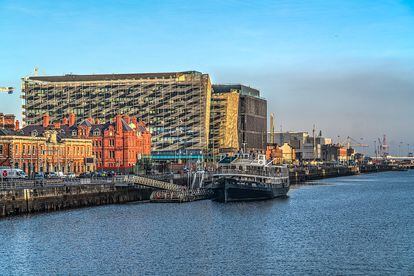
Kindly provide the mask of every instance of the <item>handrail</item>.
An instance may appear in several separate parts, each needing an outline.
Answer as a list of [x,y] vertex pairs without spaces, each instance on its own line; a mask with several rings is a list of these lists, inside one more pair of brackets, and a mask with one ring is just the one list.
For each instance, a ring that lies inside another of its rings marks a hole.
[[130,175],[131,176],[126,176],[123,178],[125,182],[131,183],[139,185],[157,188],[165,190],[174,191],[181,191],[185,189],[183,186],[178,185],[166,182],[153,179],[140,176]]

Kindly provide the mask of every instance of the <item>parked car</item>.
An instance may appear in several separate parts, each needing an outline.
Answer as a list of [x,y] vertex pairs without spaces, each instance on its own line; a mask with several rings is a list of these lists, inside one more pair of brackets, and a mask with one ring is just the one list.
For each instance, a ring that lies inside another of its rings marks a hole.
[[90,172],[84,172],[80,174],[79,177],[82,178],[91,178],[92,176]]
[[116,176],[116,172],[114,171],[111,171],[107,172],[107,174],[108,177],[112,177]]
[[72,179],[77,177],[76,176],[75,173],[71,172],[69,172],[66,176],[66,178]]
[[91,174],[95,177],[106,177],[107,175],[107,173],[105,171],[101,170],[99,171],[94,172]]
[[66,177],[64,173],[62,172],[56,172],[57,177],[60,178],[65,178]]
[[44,173],[42,172],[35,172],[34,175],[34,179],[36,184],[43,184],[45,177]]
[[6,179],[24,179],[28,178],[28,177],[24,171],[20,169],[1,169],[1,175],[0,177]]
[[54,172],[48,172],[44,173],[45,178],[48,179],[54,179],[59,178],[57,174]]

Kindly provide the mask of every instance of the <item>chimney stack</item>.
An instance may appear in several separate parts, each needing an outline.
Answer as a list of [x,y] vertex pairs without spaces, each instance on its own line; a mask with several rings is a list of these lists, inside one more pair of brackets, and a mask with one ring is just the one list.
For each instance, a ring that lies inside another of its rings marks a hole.
[[61,125],[61,123],[57,121],[58,122],[54,122],[54,128],[56,129],[60,129]]
[[100,124],[100,122],[98,118],[95,119],[95,124]]
[[20,129],[19,120],[16,120],[15,123],[15,131],[18,131]]
[[49,113],[48,115],[47,113],[43,115],[43,124],[42,124],[44,128],[48,127],[50,122],[50,118]]
[[75,126],[76,121],[76,117],[74,113],[70,113],[69,116],[69,127],[73,126],[74,124]]
[[123,129],[122,124],[122,116],[120,115],[116,115],[116,121],[115,119],[116,127],[116,132],[119,134],[121,134]]
[[62,120],[62,125],[68,125],[68,120],[65,116]]

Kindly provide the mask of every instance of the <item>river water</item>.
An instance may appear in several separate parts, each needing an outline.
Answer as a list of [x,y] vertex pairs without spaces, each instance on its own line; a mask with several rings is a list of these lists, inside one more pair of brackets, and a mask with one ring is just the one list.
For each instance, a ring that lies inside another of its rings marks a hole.
[[314,274],[319,275],[333,274],[414,275],[414,171],[404,172],[390,172],[322,180],[314,185],[295,187],[289,193],[288,199],[257,202],[224,204],[206,201],[183,204],[159,204],[137,203],[80,209],[0,220],[0,275],[27,274],[33,275],[58,274],[107,275],[111,274],[204,275],[224,275]]

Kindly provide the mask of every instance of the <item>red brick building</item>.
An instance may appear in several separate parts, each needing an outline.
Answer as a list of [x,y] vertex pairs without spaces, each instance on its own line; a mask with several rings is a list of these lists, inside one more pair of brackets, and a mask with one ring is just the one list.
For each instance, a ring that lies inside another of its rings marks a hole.
[[100,123],[92,118],[88,118],[75,126],[76,119],[74,114],[70,114],[68,118],[63,119],[59,126],[62,129],[69,132],[71,136],[86,139],[92,139],[93,145],[93,153],[95,157],[95,162],[97,169],[130,170],[137,162],[140,158],[151,155],[151,134],[143,122],[138,122],[136,117],[133,117],[117,115],[113,122]]
[[0,129],[7,129],[14,130],[17,123],[17,128],[19,124],[17,120],[15,123],[15,115],[11,114],[6,114],[0,113]]

